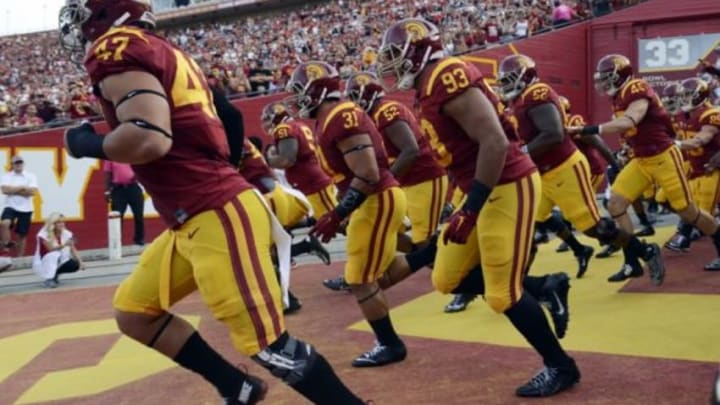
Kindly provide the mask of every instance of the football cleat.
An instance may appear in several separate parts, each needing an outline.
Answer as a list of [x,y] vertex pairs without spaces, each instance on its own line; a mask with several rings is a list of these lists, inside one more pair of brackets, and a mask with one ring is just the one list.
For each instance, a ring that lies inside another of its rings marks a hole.
[[402,344],[398,346],[392,346],[382,345],[378,342],[376,342],[374,347],[369,351],[359,356],[352,362],[352,366],[357,368],[378,367],[393,363],[402,361],[405,359],[407,354],[406,347]]
[[595,258],[599,258],[600,259],[605,258],[609,258],[610,257],[619,250],[619,249],[615,247],[612,245],[608,244],[603,250],[595,255]]
[[240,388],[240,391],[237,398],[225,398],[224,405],[254,405],[260,403],[265,397],[268,391],[268,386],[264,381],[254,376],[247,374]]
[[691,241],[683,235],[679,234],[675,234],[673,237],[664,244],[664,247],[669,250],[676,252],[687,252],[690,247]]
[[651,226],[643,226],[640,230],[635,233],[635,236],[640,237],[652,236],[655,235],[655,229]]
[[451,302],[446,305],[443,311],[447,313],[452,313],[464,311],[470,303],[478,297],[474,294],[455,294]]
[[582,278],[586,271],[587,271],[590,259],[592,258],[594,253],[594,249],[590,246],[584,246],[583,250],[580,254],[575,256],[578,262],[578,270],[576,276],[578,278]]
[[556,248],[556,252],[560,253],[569,251],[570,249],[569,245],[565,242],[564,241]]
[[289,300],[288,298],[289,303],[288,307],[284,308],[283,313],[285,315],[289,315],[294,313],[298,311],[302,308],[302,304],[300,300],[289,291],[288,292]]
[[310,249],[309,253],[314,255],[318,257],[325,265],[331,265],[331,259],[330,254],[322,244],[316,237],[311,235],[309,237]]
[[711,262],[704,266],[704,270],[707,271],[720,271],[720,258],[716,258]]
[[580,372],[572,359],[570,365],[563,367],[545,367],[539,372],[527,383],[516,390],[516,395],[522,397],[546,397],[554,395],[562,391],[570,388],[575,384],[579,382],[581,377]]
[[570,278],[566,273],[556,273],[548,275],[542,289],[542,294],[541,303],[547,307],[551,315],[553,322],[557,338],[561,339],[565,336],[569,319],[569,307],[568,296],[570,286],[569,282]]
[[644,273],[641,267],[634,268],[634,267],[626,263],[619,271],[612,275],[606,280],[609,282],[619,282],[624,281],[629,278],[635,278],[642,277]]
[[661,251],[658,245],[653,243],[647,245],[647,250],[644,259],[647,265],[651,282],[656,285],[662,285],[665,275],[665,268],[663,260],[661,256]]
[[331,290],[336,291],[350,291],[350,285],[345,281],[344,276],[339,276],[332,279],[326,279],[322,282],[325,287]]

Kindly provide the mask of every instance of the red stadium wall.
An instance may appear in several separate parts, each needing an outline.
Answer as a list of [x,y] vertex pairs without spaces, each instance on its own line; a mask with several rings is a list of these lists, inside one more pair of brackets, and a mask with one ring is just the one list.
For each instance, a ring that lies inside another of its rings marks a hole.
[[[40,193],[35,202],[36,210],[27,252],[34,252],[34,236],[45,217],[53,210],[59,210],[66,215],[69,228],[78,236],[81,248],[98,248],[107,246],[107,229],[106,220],[108,207],[103,198],[104,178],[100,165],[88,160],[69,160],[62,149],[62,129],[0,138],[0,166],[9,169],[9,161],[12,154],[19,153],[25,157],[27,169],[40,177]],[[527,53],[537,61],[541,76],[572,101],[577,112],[584,113],[585,99],[583,81],[587,71],[585,63],[586,41],[586,24],[579,24],[550,34],[517,42],[512,46],[503,46],[466,55],[466,59],[476,64],[492,82],[497,72],[499,60],[513,52]],[[246,135],[266,138],[261,128],[259,120],[261,110],[266,103],[283,97],[283,94],[265,97],[244,99],[234,101],[245,117]],[[146,231],[148,240],[161,232],[163,228],[148,199],[146,206]],[[128,211],[123,228],[123,239],[126,244],[132,243],[132,221]],[[392,96],[412,105],[412,95],[408,93]],[[98,124],[98,131],[103,132],[108,129],[104,124]]]
[[[592,73],[598,60],[605,55],[612,53],[619,53],[628,57],[636,68],[638,65],[639,57],[638,40],[688,36],[702,34],[720,33],[720,6],[717,0],[653,0],[646,3],[592,21],[588,33],[588,80]],[[594,91],[592,81],[586,80],[590,118],[595,122],[607,121],[611,113],[609,101],[605,96],[598,94]],[[698,64],[693,60],[694,65],[689,68],[677,69],[669,68],[652,74],[640,75],[657,82],[656,88],[661,88],[666,81],[682,79],[696,74]],[[713,47],[708,47],[708,52],[703,53],[706,58]]]

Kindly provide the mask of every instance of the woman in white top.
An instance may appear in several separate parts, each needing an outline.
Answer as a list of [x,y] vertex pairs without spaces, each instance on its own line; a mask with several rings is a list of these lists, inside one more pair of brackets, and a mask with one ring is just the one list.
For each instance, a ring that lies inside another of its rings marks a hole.
[[38,233],[36,237],[36,248],[35,255],[33,259],[33,271],[45,280],[43,284],[46,288],[56,288],[58,285],[58,278],[60,274],[76,272],[80,269],[84,269],[84,265],[75,246],[72,232],[65,228],[64,216],[59,213],[52,213],[46,220],[45,224]]

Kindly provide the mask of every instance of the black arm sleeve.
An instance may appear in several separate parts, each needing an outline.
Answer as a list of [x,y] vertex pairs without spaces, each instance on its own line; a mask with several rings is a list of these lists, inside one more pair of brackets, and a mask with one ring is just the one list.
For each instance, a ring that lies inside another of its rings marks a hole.
[[230,102],[222,91],[212,87],[213,99],[214,105],[225,129],[226,135],[230,150],[230,163],[237,167],[242,157],[244,140],[244,126],[242,113],[233,105]]

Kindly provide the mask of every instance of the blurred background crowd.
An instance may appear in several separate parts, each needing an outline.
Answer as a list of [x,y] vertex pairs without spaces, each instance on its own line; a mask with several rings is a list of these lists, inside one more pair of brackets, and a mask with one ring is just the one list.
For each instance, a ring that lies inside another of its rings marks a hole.
[[[385,27],[401,18],[421,16],[441,26],[444,42],[448,52],[458,54],[502,44],[534,35],[636,3],[641,0],[333,0],[318,2],[288,9],[258,11],[251,15],[228,15],[224,18],[206,22],[199,18],[193,23],[160,28],[160,32],[191,54],[198,62],[214,85],[223,87],[232,98],[257,96],[282,90],[295,65],[307,59],[321,59],[334,64],[343,76],[366,68],[374,62],[381,35]],[[73,120],[97,117],[99,109],[88,86],[81,67],[75,66],[58,44],[58,32],[53,31],[32,34],[0,37],[0,134],[34,130],[46,126],[62,126]],[[162,22],[163,12],[181,7],[189,11],[203,6],[209,0],[152,0]]]

